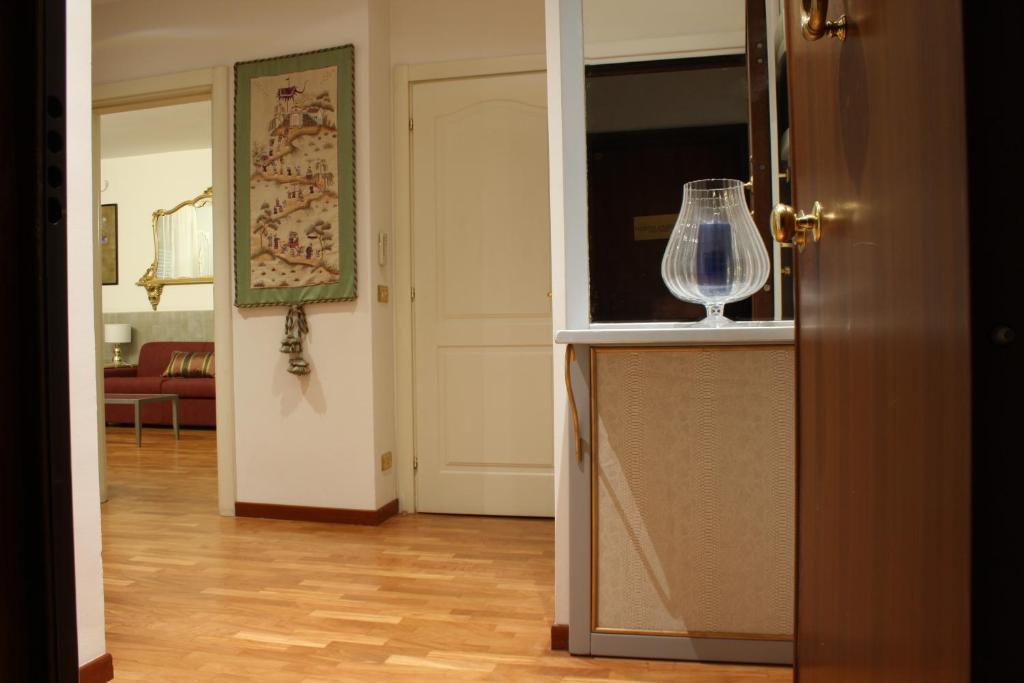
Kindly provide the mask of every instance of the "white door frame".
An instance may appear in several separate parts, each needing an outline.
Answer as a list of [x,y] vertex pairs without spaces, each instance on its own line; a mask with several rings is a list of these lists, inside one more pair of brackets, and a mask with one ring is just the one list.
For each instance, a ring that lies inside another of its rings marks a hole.
[[395,255],[395,293],[396,413],[396,469],[400,510],[412,513],[415,509],[414,453],[415,445],[413,313],[411,300],[413,276],[411,241],[411,158],[410,142],[411,124],[410,110],[412,88],[415,84],[439,80],[545,71],[545,57],[541,55],[396,66],[394,76],[394,131],[393,160]]
[[[229,198],[233,195],[231,168],[231,72],[225,65],[211,68],[135,80],[98,85],[93,88],[94,140],[99,141],[98,117],[103,114],[197,101],[210,100],[212,109],[212,184],[214,196],[228,199],[213,202],[214,232],[214,340],[218,355],[215,380],[217,436],[218,508],[221,515],[233,517],[236,496],[232,310],[233,254],[232,203]],[[102,324],[101,307],[96,306],[96,328]],[[99,144],[94,146],[94,167],[98,168]],[[102,382],[98,387],[99,399],[102,406]],[[100,462],[106,459],[103,451]]]

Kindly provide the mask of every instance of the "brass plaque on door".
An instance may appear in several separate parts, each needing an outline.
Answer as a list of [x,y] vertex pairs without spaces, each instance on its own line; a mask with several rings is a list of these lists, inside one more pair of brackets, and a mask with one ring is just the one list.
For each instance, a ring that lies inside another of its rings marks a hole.
[[677,219],[677,214],[664,214],[662,215],[636,216],[633,219],[633,224],[634,240],[637,241],[669,239]]

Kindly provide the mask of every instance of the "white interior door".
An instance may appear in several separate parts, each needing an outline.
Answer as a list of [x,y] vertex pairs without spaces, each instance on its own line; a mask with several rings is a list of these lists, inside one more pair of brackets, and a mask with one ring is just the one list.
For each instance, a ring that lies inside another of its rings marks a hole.
[[536,516],[553,516],[553,423],[546,89],[543,71],[416,83],[412,91],[412,238],[413,242],[416,490],[416,510],[426,512]]

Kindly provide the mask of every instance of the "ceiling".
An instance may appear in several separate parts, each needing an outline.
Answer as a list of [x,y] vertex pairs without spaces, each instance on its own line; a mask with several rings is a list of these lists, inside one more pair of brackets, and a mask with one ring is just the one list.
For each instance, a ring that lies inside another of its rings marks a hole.
[[211,105],[209,101],[173,105],[101,115],[101,159],[197,149],[211,148]]

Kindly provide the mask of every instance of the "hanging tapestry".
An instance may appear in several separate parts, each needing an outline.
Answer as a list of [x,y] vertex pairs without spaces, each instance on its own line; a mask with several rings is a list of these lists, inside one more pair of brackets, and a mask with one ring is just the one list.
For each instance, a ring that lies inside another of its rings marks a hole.
[[319,51],[240,63],[235,66],[235,304],[240,307],[296,304],[354,299],[356,295],[354,101],[353,45]]

